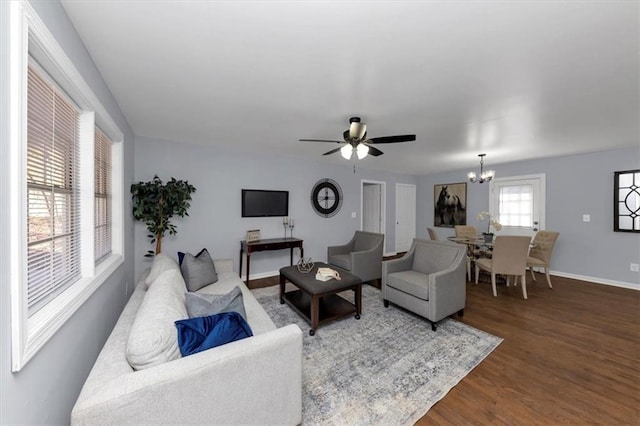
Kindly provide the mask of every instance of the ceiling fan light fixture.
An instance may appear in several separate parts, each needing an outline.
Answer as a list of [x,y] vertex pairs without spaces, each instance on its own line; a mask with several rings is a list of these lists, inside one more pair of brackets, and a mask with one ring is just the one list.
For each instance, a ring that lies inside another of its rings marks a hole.
[[353,147],[349,144],[345,144],[340,150],[342,157],[348,160],[350,159],[353,153]]
[[370,147],[365,144],[361,143],[359,143],[356,148],[356,152],[358,160],[359,159],[363,159],[367,156],[369,152],[369,148]]
[[484,162],[483,160],[486,155],[485,153],[477,155],[480,157],[480,171],[479,178],[475,172],[471,172],[467,173],[468,180],[472,183],[482,183],[491,181],[495,176],[495,170],[490,170],[484,171],[483,166]]
[[349,132],[349,136],[354,139],[359,140],[361,140],[364,136],[366,132],[366,125],[365,123],[357,122],[351,122],[350,125]]

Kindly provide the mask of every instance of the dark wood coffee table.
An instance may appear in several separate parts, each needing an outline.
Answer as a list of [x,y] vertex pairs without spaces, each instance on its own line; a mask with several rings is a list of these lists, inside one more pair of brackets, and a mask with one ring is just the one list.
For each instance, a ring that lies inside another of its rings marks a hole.
[[[308,322],[312,325],[309,334],[313,336],[319,325],[347,316],[354,313],[356,319],[360,319],[362,302],[362,280],[356,276],[339,268],[318,262],[310,272],[306,273],[299,272],[296,265],[280,268],[280,304],[286,303]],[[340,273],[341,280],[332,279],[324,282],[315,279],[316,272],[319,267],[330,267]],[[347,290],[354,290],[355,305],[336,294]],[[285,293],[285,285],[287,281],[299,289]]]

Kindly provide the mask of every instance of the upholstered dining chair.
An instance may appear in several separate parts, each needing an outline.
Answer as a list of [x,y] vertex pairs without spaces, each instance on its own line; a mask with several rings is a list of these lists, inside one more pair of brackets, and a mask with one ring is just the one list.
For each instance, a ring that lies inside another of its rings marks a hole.
[[534,281],[536,278],[533,269],[535,267],[540,267],[544,268],[547,281],[549,288],[552,288],[549,271],[551,257],[555,243],[560,233],[553,231],[538,231],[535,236],[527,260],[527,266],[530,270]]
[[439,241],[439,237],[435,230],[432,228],[427,228],[428,233],[431,240],[434,241]]
[[493,254],[491,259],[485,258],[475,259],[475,282],[477,285],[480,269],[488,271],[491,275],[493,295],[497,297],[496,280],[496,274],[512,275],[517,277],[521,277],[523,299],[527,299],[526,284],[526,278],[527,258],[531,239],[527,236],[497,236],[493,244]]
[[[468,225],[457,225],[454,227],[455,231],[455,236],[458,238],[476,239],[478,236],[477,230],[474,226]],[[468,281],[471,281],[471,269],[472,263],[479,253],[476,249],[472,246],[467,245],[468,248],[466,262],[467,277]]]

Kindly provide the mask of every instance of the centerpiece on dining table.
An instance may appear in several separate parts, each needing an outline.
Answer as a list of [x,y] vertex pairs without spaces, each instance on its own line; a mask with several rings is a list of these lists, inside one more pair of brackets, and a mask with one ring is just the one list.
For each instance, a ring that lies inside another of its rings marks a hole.
[[484,239],[485,243],[492,243],[493,241],[494,235],[491,231],[492,226],[496,231],[500,231],[502,228],[502,226],[497,220],[493,219],[490,213],[486,211],[482,211],[476,216],[478,223],[486,219],[488,220],[487,227],[487,232],[483,232]]

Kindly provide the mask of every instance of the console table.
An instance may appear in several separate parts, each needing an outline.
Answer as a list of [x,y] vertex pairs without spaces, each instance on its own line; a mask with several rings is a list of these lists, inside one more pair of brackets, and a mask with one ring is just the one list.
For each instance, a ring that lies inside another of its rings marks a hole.
[[249,242],[245,240],[241,241],[239,268],[239,271],[241,275],[243,260],[243,253],[246,253],[246,283],[249,287],[250,267],[250,257],[253,252],[279,250],[286,249],[290,249],[290,264],[293,265],[293,249],[297,247],[300,251],[300,258],[304,257],[303,253],[303,240],[296,238],[275,238],[271,239],[262,239],[257,241]]

